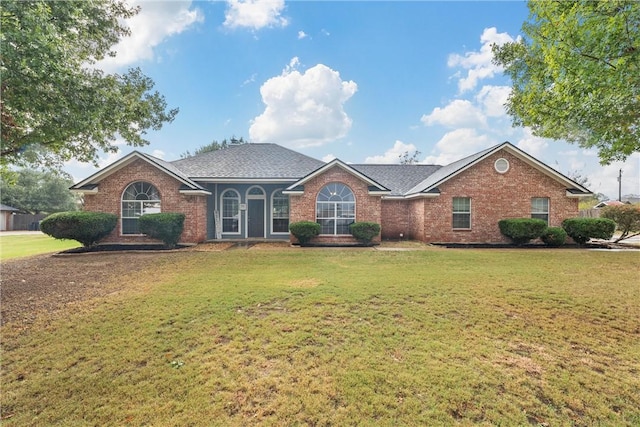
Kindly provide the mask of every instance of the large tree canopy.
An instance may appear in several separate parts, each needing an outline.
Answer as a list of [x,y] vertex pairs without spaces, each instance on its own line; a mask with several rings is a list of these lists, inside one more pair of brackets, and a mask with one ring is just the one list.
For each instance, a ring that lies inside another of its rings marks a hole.
[[33,214],[77,210],[76,198],[69,189],[73,182],[72,178],[66,174],[61,174],[51,171],[39,171],[31,169],[23,169],[15,172],[15,182],[7,182],[5,178],[0,178],[0,199],[2,204],[8,205]]
[[504,67],[513,84],[512,92],[507,103],[507,108],[516,126],[530,126],[535,135],[555,139],[562,139],[586,148],[596,148],[602,164],[625,159],[631,154],[640,151],[640,4],[637,0],[619,1],[574,1],[529,1],[530,16],[521,29],[525,37],[515,42],[493,47],[495,63]]
[[149,129],[159,130],[165,122],[171,122],[178,110],[168,110],[163,96],[152,90],[154,83],[138,69],[133,69],[124,74],[107,74],[95,67],[96,61],[115,54],[110,48],[129,32],[122,22],[137,13],[137,9],[128,7],[122,0],[52,1],[26,1],[10,0],[2,2],[0,28],[1,53],[0,57],[1,117],[1,165],[57,165],[72,158],[82,162],[95,161],[100,151],[117,152],[116,138],[120,137],[133,147],[149,143],[143,137]]

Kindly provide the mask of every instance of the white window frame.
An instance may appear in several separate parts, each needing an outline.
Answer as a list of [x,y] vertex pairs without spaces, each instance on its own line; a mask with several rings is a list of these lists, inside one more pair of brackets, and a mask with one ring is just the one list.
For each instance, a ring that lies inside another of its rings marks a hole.
[[[120,234],[123,236],[140,236],[144,234],[140,233],[125,233],[124,226],[125,220],[135,220],[137,229],[139,230],[138,221],[141,215],[152,213],[161,213],[161,196],[156,186],[146,181],[135,181],[126,186],[121,196],[120,213]],[[135,199],[125,199],[129,189],[137,185],[141,185],[143,187],[136,191]],[[133,216],[125,216],[125,211],[134,211]],[[138,199],[137,197],[144,194],[147,198]],[[125,203],[134,206],[125,208]],[[158,206],[145,206],[145,204],[154,205]],[[151,196],[157,196],[157,198],[151,198]],[[146,190],[143,188],[147,186]]]
[[[283,189],[281,188],[274,191],[271,196],[271,234],[281,235],[285,235],[289,233],[290,207],[290,203],[289,196],[282,194]],[[276,211],[275,202],[276,198],[281,199],[285,199],[287,202],[286,216],[276,216]],[[284,220],[285,218],[287,221],[287,231],[275,231],[274,220]],[[279,193],[281,197],[277,197],[278,193]]]
[[[221,209],[220,219],[222,223],[222,233],[229,235],[240,235],[242,230],[241,229],[241,212],[240,205],[241,201],[240,194],[237,190],[233,189],[226,189],[220,194],[221,205],[220,203]],[[225,211],[225,193],[235,193],[237,202],[237,212],[232,216],[225,216],[226,212]],[[224,224],[225,226],[225,220],[237,220],[237,231],[225,231]]]
[[[452,230],[470,230],[472,227],[471,214],[472,206],[472,202],[470,197],[452,197]],[[460,216],[463,215],[467,217],[468,227],[456,227],[456,215]],[[457,199],[464,200],[468,200],[468,210],[456,210],[455,202]]]
[[550,202],[549,197],[533,197],[531,200],[531,218],[535,218],[544,220],[548,226],[549,222]]
[[[331,235],[335,236],[346,235],[350,235],[349,231],[338,234],[338,221],[342,222],[351,220],[347,225],[347,231],[349,225],[356,221],[356,199],[353,190],[347,185],[341,182],[332,182],[323,186],[316,196],[316,222],[322,225],[322,221],[333,221],[333,233],[320,232],[320,235]],[[330,216],[319,216],[319,212],[327,212]],[[319,200],[321,196],[324,197],[329,196],[329,199],[335,200]],[[330,193],[324,195],[326,189]],[[348,193],[343,192],[344,189],[348,190]],[[349,197],[353,200],[344,200]],[[347,208],[352,205],[352,209]],[[347,216],[343,213],[347,211]],[[350,210],[354,213],[349,214]],[[325,209],[320,210],[321,207]]]

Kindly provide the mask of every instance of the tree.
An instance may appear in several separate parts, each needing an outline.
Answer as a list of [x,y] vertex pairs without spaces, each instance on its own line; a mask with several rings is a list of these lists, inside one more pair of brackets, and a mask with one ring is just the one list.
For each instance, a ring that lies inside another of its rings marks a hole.
[[232,136],[230,140],[225,139],[221,142],[214,140],[209,144],[200,147],[195,150],[192,155],[188,150],[182,154],[181,153],[181,158],[185,158],[190,157],[201,154],[207,152],[215,151],[225,149],[231,146],[244,144],[249,143],[241,137],[238,139]]
[[415,164],[419,162],[418,158],[420,157],[421,152],[417,150],[415,150],[413,154],[409,155],[409,151],[405,151],[404,153],[398,156],[400,160],[400,164],[406,165],[409,164]]
[[23,169],[16,172],[15,182],[11,183],[4,179],[0,179],[0,197],[1,203],[14,207],[31,214],[60,212],[76,210],[77,206],[76,199],[69,189],[74,180],[67,174],[50,171],[40,171],[29,169]]
[[14,165],[22,166],[31,165],[60,167],[61,163],[73,158],[81,162],[95,162],[100,151],[117,152],[116,138],[120,137],[133,147],[149,144],[143,137],[149,129],[159,130],[165,122],[171,122],[177,113],[177,109],[166,111],[167,105],[163,96],[151,91],[155,83],[138,69],[132,69],[124,74],[107,74],[95,68],[96,63],[107,56],[116,56],[111,47],[130,32],[122,21],[138,13],[138,8],[130,8],[124,0],[62,1],[26,1],[11,0],[3,1],[0,16],[0,37],[2,54],[0,58],[1,120],[1,166]]
[[503,66],[512,83],[512,91],[506,106],[515,126],[530,126],[536,136],[565,140],[585,148],[596,148],[602,165],[625,159],[640,148],[640,2],[632,0],[592,1],[586,0],[568,1],[529,1],[530,16],[521,29],[525,37],[517,41],[493,47],[494,63]]
[[615,206],[609,206],[602,209],[601,217],[610,219],[614,221],[618,230],[621,231],[621,235],[614,241],[616,242],[636,236],[640,234],[640,206],[629,205],[625,205]]

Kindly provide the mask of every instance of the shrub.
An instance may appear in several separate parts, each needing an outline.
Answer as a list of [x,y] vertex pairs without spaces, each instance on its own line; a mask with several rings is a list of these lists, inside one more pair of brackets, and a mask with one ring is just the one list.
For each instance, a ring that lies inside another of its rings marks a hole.
[[305,245],[314,237],[320,234],[321,227],[318,223],[310,221],[298,221],[300,222],[291,223],[289,227],[290,232],[295,236],[301,245]]
[[548,227],[543,233],[540,237],[543,242],[548,246],[553,247],[557,247],[561,246],[566,242],[567,234],[563,228],[559,227]]
[[621,231],[621,235],[614,242],[618,242],[624,239],[635,236],[640,234],[640,206],[628,205],[621,205],[619,206],[609,206],[602,209],[601,218],[605,218],[613,220],[616,224],[618,230]]
[[534,218],[512,218],[500,220],[498,224],[501,233],[513,241],[513,243],[517,245],[521,245],[541,236],[547,227],[546,221]]
[[366,245],[369,245],[375,236],[381,233],[380,232],[381,228],[379,224],[372,222],[355,222],[350,225],[350,232],[357,240]]
[[179,240],[184,228],[185,215],[181,213],[155,213],[142,215],[139,219],[139,224],[140,232],[152,238],[162,240],[166,246],[171,248],[175,247]]
[[578,244],[583,245],[592,238],[605,239],[610,239],[614,233],[616,225],[613,220],[605,218],[567,218],[562,223],[562,227],[571,238]]
[[69,239],[79,241],[83,246],[88,247],[97,244],[101,239],[105,237],[115,228],[118,218],[115,214],[97,212],[75,211],[70,212],[65,212],[55,213],[47,217],[40,222],[40,228],[44,233],[57,239]]

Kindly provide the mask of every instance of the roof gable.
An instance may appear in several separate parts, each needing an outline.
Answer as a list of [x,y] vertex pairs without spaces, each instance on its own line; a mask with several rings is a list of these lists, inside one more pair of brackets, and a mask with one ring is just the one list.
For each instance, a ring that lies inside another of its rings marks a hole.
[[338,159],[335,159],[330,162],[323,165],[305,176],[287,188],[285,191],[288,192],[300,191],[306,182],[322,174],[335,167],[339,167],[340,168],[368,184],[370,193],[374,192],[389,193],[391,190],[370,177]]
[[194,182],[190,179],[182,172],[171,164],[162,160],[147,154],[136,151],[134,151],[108,166],[95,173],[84,180],[77,183],[70,187],[71,190],[76,191],[96,192],[98,184],[104,179],[122,169],[137,160],[141,160],[147,163],[178,180],[183,184],[185,192],[198,192],[204,194],[210,193],[205,188]]
[[505,150],[539,171],[544,174],[552,178],[566,186],[568,190],[573,190],[573,194],[590,195],[591,193],[588,189],[550,167],[516,147],[509,142],[504,143],[494,146],[450,164],[441,168],[412,188],[406,194],[406,196],[412,197],[435,190],[438,186],[466,170],[495,153],[501,150]]

